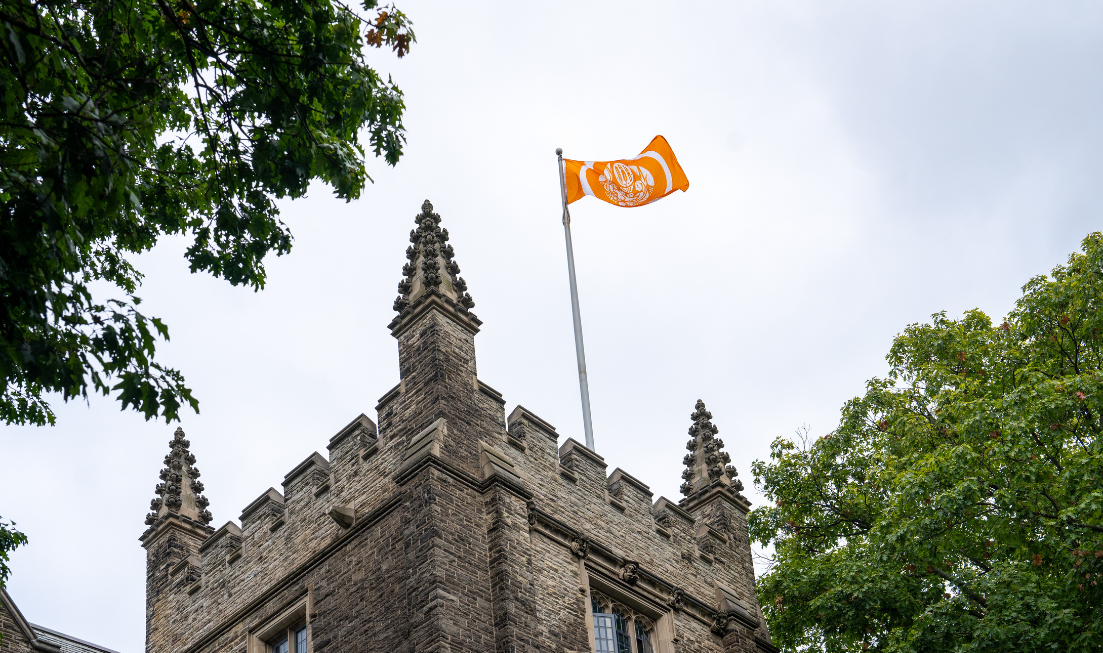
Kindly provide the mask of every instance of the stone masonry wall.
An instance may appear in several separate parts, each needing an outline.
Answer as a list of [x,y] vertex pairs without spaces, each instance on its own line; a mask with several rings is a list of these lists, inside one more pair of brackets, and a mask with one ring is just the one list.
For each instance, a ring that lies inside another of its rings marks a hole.
[[378,426],[363,415],[332,439],[328,458],[314,454],[289,474],[282,491],[268,490],[244,511],[240,528],[232,522],[207,537],[174,517],[156,523],[142,538],[147,551],[147,653],[260,653],[258,636],[284,616],[308,622],[312,653],[590,651],[590,588],[596,587],[654,621],[661,652],[772,651],[754,593],[744,499],[721,487],[684,507],[662,498],[656,502],[647,486],[619,468],[608,474],[606,460],[570,439],[560,448],[555,429],[521,407],[506,422],[503,397],[476,378],[473,322],[442,302],[391,325],[400,351],[400,384],[377,405]]

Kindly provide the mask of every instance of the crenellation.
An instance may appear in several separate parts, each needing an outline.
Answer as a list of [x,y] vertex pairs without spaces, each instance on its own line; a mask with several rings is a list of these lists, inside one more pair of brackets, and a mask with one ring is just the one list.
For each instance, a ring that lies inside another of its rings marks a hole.
[[502,406],[506,405],[506,401],[501,393],[487,385],[483,381],[476,378],[475,381],[479,390],[497,403]]
[[738,493],[710,419],[702,403],[694,413],[695,440],[687,461],[689,493],[680,503],[654,497],[648,485],[619,467],[607,475],[607,460],[570,437],[561,445],[555,428],[518,404],[506,419],[504,396],[476,377],[474,338],[481,323],[470,312],[470,298],[450,251],[443,253],[447,234],[426,202],[418,221],[391,331],[398,343],[400,382],[377,401],[377,423],[361,414],[329,440],[328,459],[314,452],[284,477],[283,495],[271,487],[242,511],[239,527],[231,521],[217,531],[176,515],[147,531],[147,653],[270,653],[274,637],[305,624],[309,653],[376,650],[534,653],[544,651],[593,651],[593,599],[614,601],[653,636],[655,653],[773,651],[755,596],[746,521],[749,504]]
[[202,558],[206,559],[208,551],[213,552],[216,548],[234,550],[240,548],[242,539],[242,532],[239,526],[232,521],[228,521],[205,540],[198,548],[198,552]]
[[346,452],[357,451],[365,446],[369,442],[378,439],[378,430],[376,424],[366,415],[362,413],[332,437],[327,445],[327,449],[330,453],[330,464],[343,457]]
[[596,498],[607,505],[606,464],[603,458],[572,438],[568,438],[566,442],[560,447],[560,467],[572,473],[575,477],[573,481],[574,491],[567,495],[580,493],[576,500],[585,500],[585,497]]
[[282,518],[285,510],[284,496],[271,487],[244,508],[239,518],[242,530],[248,533],[255,531],[258,525],[274,519]]
[[302,509],[308,509],[313,500],[329,489],[331,478],[330,462],[318,452],[315,452],[286,475],[282,483],[284,490],[285,509],[291,515]]
[[545,441],[550,441],[551,447],[543,446],[539,449],[546,451],[554,451],[559,437],[554,427],[520,405],[517,405],[506,420],[507,440],[514,446],[522,450],[526,448],[532,438],[538,437]]
[[558,436],[552,426],[518,404],[510,414],[506,428],[506,438],[512,450],[516,451],[522,465],[535,477],[551,479],[560,478]]
[[690,527],[694,524],[694,520],[693,516],[680,507],[676,502],[673,502],[665,497],[661,497],[653,503],[652,512],[658,520],[659,515],[664,514],[668,515],[669,519],[663,518],[664,526],[669,523],[672,528],[678,519],[683,524]]
[[624,506],[623,511],[637,519],[645,521],[650,518],[652,505],[651,500],[653,495],[648,486],[618,467],[609,476],[607,480],[607,490],[610,496],[620,501]]

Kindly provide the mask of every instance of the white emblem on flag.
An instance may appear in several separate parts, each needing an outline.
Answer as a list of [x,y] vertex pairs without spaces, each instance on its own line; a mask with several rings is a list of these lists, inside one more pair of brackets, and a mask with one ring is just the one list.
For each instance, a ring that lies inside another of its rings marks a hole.
[[622,206],[631,207],[646,203],[650,197],[655,184],[654,176],[645,168],[641,166],[632,166],[619,162],[614,162],[607,165],[598,180],[602,185],[610,201]]

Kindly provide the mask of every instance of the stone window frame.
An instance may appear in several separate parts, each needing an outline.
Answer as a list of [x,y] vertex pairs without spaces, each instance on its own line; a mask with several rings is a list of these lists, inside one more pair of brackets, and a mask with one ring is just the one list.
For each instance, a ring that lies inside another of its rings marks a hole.
[[[612,598],[604,592],[589,588],[586,604],[587,608],[587,620],[591,627],[589,631],[589,641],[591,652],[596,653],[596,641],[592,626],[594,622],[593,602],[602,606],[605,614],[620,614],[627,622],[626,626],[630,649],[630,653],[659,653],[673,648],[660,645],[661,633],[657,620],[645,614],[625,601]],[[652,651],[648,652],[638,650],[636,632],[637,625],[641,626],[649,632]],[[663,620],[664,616],[658,619]]]
[[[313,642],[311,620],[307,618],[308,612],[309,596],[304,596],[291,606],[257,627],[250,629],[248,633],[247,653],[272,653],[272,646],[286,638],[288,643],[288,653],[313,653]],[[298,651],[296,632],[304,627],[306,630],[306,651]]]

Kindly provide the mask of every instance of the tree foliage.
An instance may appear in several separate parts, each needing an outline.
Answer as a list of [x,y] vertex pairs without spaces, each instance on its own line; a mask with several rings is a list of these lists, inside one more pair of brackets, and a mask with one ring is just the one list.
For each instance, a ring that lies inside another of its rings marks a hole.
[[10,575],[10,569],[7,564],[10,560],[9,553],[20,546],[27,543],[27,536],[14,528],[15,523],[5,523],[0,520],[0,588],[5,588],[7,579]]
[[753,538],[774,548],[774,567],[759,580],[758,592],[775,641],[789,650],[856,651],[1099,651],[1103,649],[1103,455],[1099,436],[1103,409],[1103,234],[1091,234],[1066,264],[1027,282],[1013,312],[998,326],[977,309],[957,321],[936,313],[929,324],[913,324],[896,338],[888,356],[889,376],[868,381],[865,395],[846,403],[838,429],[819,439],[775,440],[769,461],[754,463],[755,481],[776,506],[756,509],[749,519]]
[[[8,565],[9,559],[9,553],[18,547],[27,543],[27,536],[14,528],[14,522],[9,524],[0,521],[0,589],[6,588],[6,579],[10,576],[10,569]],[[0,632],[0,644],[3,644],[3,632]]]
[[[155,344],[169,333],[161,320],[141,314],[135,293],[143,277],[129,258],[153,247],[162,235],[181,234],[191,239],[186,255],[193,272],[201,271],[259,290],[265,283],[264,256],[289,252],[293,238],[278,214],[275,199],[301,197],[312,180],[324,181],[346,201],[358,197],[367,178],[363,162],[369,150],[392,165],[401,157],[404,141],[402,93],[365,62],[364,47],[389,48],[401,58],[415,39],[403,12],[364,0],[365,17],[336,0],[6,0],[0,4],[0,403],[0,419],[7,423],[52,423],[55,418],[43,393],[56,391],[65,399],[116,392],[124,408],[133,407],[149,418],[176,419],[182,404],[198,405],[179,372],[155,362]],[[89,285],[97,281],[113,285],[120,296],[105,300],[94,297]]]

